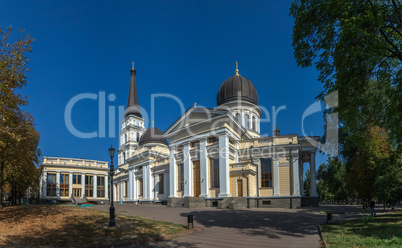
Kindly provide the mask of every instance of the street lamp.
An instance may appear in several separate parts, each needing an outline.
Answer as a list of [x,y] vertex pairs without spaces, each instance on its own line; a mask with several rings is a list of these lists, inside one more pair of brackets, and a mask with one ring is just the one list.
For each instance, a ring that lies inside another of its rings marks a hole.
[[109,153],[111,160],[110,170],[111,186],[111,201],[110,212],[110,216],[109,227],[114,227],[115,225],[115,210],[113,200],[114,199],[113,192],[113,184],[114,168],[113,159],[115,151],[115,150],[111,145],[111,148],[109,148]]

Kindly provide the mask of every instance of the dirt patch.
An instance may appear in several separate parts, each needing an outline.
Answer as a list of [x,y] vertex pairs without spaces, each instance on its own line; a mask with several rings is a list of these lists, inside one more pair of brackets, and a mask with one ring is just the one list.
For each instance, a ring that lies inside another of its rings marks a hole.
[[188,230],[183,226],[170,223],[144,219],[137,217],[131,217],[119,215],[116,216],[116,227],[112,228],[108,227],[109,219],[109,214],[91,209],[87,209],[71,206],[54,205],[54,206],[37,205],[25,208],[21,207],[7,207],[0,211],[0,246],[13,247],[38,246],[47,247],[61,246],[76,247],[100,246],[105,247],[118,244],[136,244],[143,243],[147,241],[162,240],[166,237]]

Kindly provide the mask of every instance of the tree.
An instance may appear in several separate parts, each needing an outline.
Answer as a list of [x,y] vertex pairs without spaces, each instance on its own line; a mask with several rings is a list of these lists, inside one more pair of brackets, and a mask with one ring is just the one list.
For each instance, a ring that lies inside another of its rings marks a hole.
[[324,200],[330,200],[337,201],[338,205],[342,201],[348,201],[350,193],[348,192],[346,184],[346,168],[345,163],[341,162],[338,158],[333,158],[329,157],[326,164],[321,164],[318,170],[317,174],[317,178],[319,182],[318,187],[319,196]]
[[11,26],[5,30],[0,29],[1,38],[0,41],[0,138],[0,209],[2,206],[2,200],[3,186],[5,181],[14,187],[14,197],[17,189],[22,192],[33,183],[31,179],[36,177],[36,173],[33,173],[34,169],[40,155],[40,151],[38,149],[39,135],[34,126],[33,119],[29,114],[22,111],[20,107],[28,103],[26,98],[15,92],[27,84],[27,77],[25,73],[29,71],[27,67],[28,60],[25,54],[32,51],[30,43],[34,40],[27,35],[23,37],[23,30],[20,31],[16,40],[10,44]]
[[392,151],[390,157],[386,158],[381,162],[377,168],[377,176],[375,186],[377,188],[378,196],[379,200],[383,202],[385,207],[386,204],[393,206],[399,201],[402,200],[402,148],[401,146],[396,150]]
[[348,181],[348,185],[358,193],[359,197],[363,199],[363,201],[369,202],[371,198],[377,196],[378,188],[374,186],[378,176],[378,167],[390,154],[390,148],[387,134],[384,129],[377,127],[372,127],[365,137],[363,139],[360,146],[358,147],[355,155],[351,161],[351,165],[349,169],[347,177]]
[[310,170],[308,169],[305,174],[304,178],[304,182],[303,187],[305,195],[311,196],[310,195]]
[[[384,128],[390,131],[391,137],[399,143],[402,141],[402,130],[399,125],[402,121],[402,70],[402,5],[400,1],[388,0],[383,1],[377,0],[347,1],[329,0],[296,0],[291,4],[290,13],[294,17],[293,39],[294,55],[299,66],[308,67],[314,65],[320,73],[318,79],[324,86],[324,90],[316,97],[322,101],[331,92],[339,91],[339,106],[331,111],[338,111],[342,124],[349,128],[369,130],[370,126],[361,123],[367,123]],[[379,93],[367,98],[374,90]],[[365,120],[360,119],[363,115]]]

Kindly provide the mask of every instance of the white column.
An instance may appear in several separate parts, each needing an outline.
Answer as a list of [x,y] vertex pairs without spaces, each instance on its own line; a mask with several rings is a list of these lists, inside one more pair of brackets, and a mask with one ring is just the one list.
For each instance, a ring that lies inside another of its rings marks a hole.
[[279,166],[278,157],[274,157],[273,160],[273,181],[274,185],[273,192],[274,190],[273,196],[279,196]]
[[132,171],[132,180],[131,184],[132,190],[132,197],[133,201],[137,200],[138,196],[137,189],[137,183],[136,176],[134,172],[134,168]]
[[207,147],[207,141],[206,137],[200,139],[200,167],[201,193],[200,197],[209,197],[209,177],[208,168],[209,170],[208,163],[208,159],[206,145]]
[[151,200],[152,198],[152,191],[151,187],[152,183],[151,168],[151,167],[150,163],[144,166],[143,167],[143,191],[144,189],[143,196],[143,200]]
[[85,194],[85,173],[82,173],[81,179],[82,183],[82,188],[81,197],[83,198]]
[[60,196],[60,172],[56,172],[56,196],[59,200]]
[[108,188],[109,184],[108,175],[105,175],[105,198],[106,200],[109,199],[109,195]]
[[189,149],[189,142],[185,142],[187,143],[184,143],[183,149],[184,175],[184,193],[183,197],[186,197],[191,196],[191,183],[192,183],[190,179],[191,179],[191,167],[190,169],[191,163]]
[[93,179],[93,198],[97,198],[97,174],[94,174]]
[[133,172],[130,168],[130,170],[128,170],[128,174],[129,178],[128,183],[128,200],[131,201],[133,200],[132,192],[132,188],[131,186],[133,182],[132,173]]
[[226,133],[219,135],[219,176],[220,192],[218,196],[219,197],[231,197],[230,190],[230,186],[229,165],[229,137],[227,133]]
[[300,193],[299,168],[299,157],[298,155],[294,155],[290,157],[293,171],[293,196],[301,196]]
[[41,178],[42,186],[41,190],[42,192],[42,199],[47,199],[47,171],[43,171],[43,177]]
[[[300,190],[300,195],[303,196],[304,196],[304,179],[303,181],[304,176],[303,163],[299,161],[299,176],[300,188],[299,186]],[[302,158],[301,161],[303,160]]]
[[177,187],[177,169],[176,162],[174,154],[175,154],[175,148],[176,147],[173,146],[169,147],[170,152],[169,161],[169,185],[170,183],[169,192],[169,197],[176,197]]
[[318,196],[317,191],[316,178],[316,174],[315,157],[315,152],[311,152],[310,155],[310,196],[315,197],[317,197]]
[[163,176],[164,180],[163,178],[164,186],[163,184],[164,194],[164,200],[166,200],[168,195],[168,185],[167,180],[168,176],[167,178],[167,173],[165,173],[167,172],[163,173]]
[[71,171],[69,174],[69,196],[71,199],[73,192],[73,187],[72,189],[73,179],[73,174]]
[[40,178],[39,184],[40,182],[39,189],[39,198],[42,199],[44,198],[43,195],[44,197],[43,192],[43,179],[44,173],[42,173],[42,176]]
[[114,187],[114,193],[113,197],[114,199],[112,200],[117,201],[118,197],[117,184],[118,183],[113,183],[115,184],[111,186]]

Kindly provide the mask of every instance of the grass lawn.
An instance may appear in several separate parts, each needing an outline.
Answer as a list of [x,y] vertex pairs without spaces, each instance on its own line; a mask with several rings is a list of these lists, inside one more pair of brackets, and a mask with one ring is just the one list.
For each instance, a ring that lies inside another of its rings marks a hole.
[[116,220],[117,226],[113,228],[107,227],[109,220],[109,214],[104,212],[86,208],[81,208],[73,206],[53,205],[30,205],[25,210],[22,206],[12,207],[7,207],[0,211],[0,247],[11,247],[44,246],[50,247],[59,246],[77,247],[100,246],[104,246],[120,244],[137,244],[142,243],[148,240],[162,240],[167,235],[180,233],[187,230],[184,226],[176,224],[120,215],[116,215]]
[[396,213],[390,214],[383,216],[379,216],[374,218],[367,216],[357,220],[336,222],[325,225],[322,225],[322,230],[327,243],[331,247],[398,247],[398,248],[402,247],[402,212],[398,212]]

